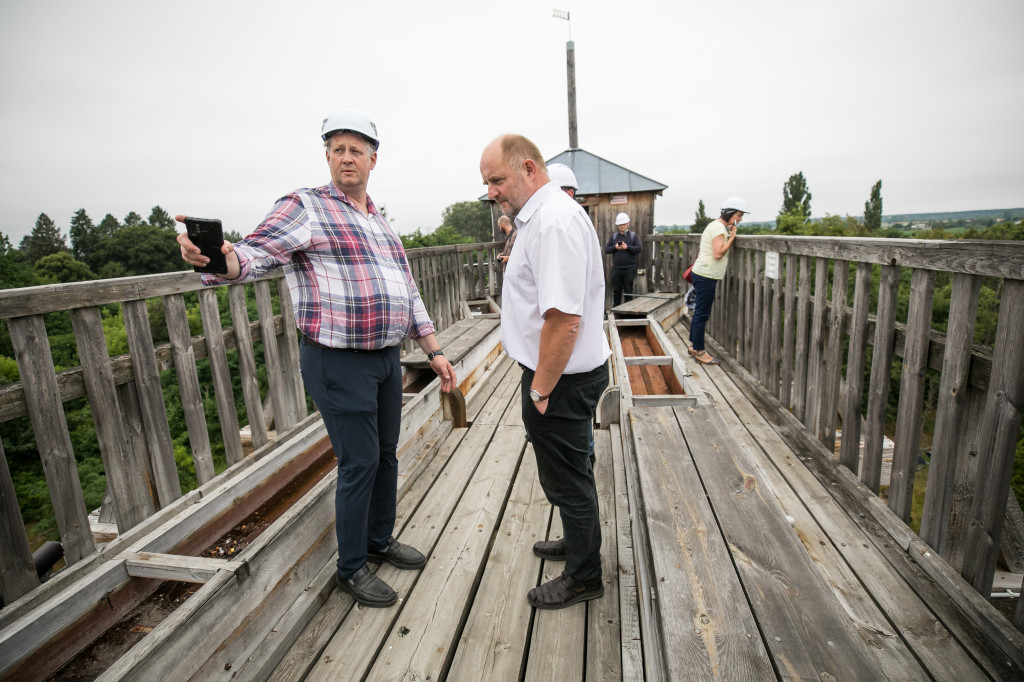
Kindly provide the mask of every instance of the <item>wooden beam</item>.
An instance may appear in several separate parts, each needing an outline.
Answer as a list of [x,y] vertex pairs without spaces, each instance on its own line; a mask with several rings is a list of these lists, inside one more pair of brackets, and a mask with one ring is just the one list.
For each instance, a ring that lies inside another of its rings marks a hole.
[[128,575],[132,577],[150,578],[192,583],[206,583],[218,572],[224,570],[237,574],[248,569],[243,561],[234,561],[222,559],[142,552],[125,552],[118,557],[125,561]]

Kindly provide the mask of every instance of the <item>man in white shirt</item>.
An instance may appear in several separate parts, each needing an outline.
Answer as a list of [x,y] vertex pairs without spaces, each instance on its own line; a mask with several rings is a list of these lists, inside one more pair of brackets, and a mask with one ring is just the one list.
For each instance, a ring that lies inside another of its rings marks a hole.
[[594,408],[608,382],[607,358],[612,354],[603,330],[604,282],[600,244],[585,210],[548,178],[544,160],[534,143],[519,135],[503,135],[485,147],[479,168],[490,199],[496,201],[504,214],[513,217],[518,231],[516,246],[506,264],[502,294],[502,342],[506,352],[522,366],[523,421],[536,455],[540,482],[550,502],[560,510],[564,539],[536,543],[534,553],[547,560],[566,560],[566,570],[557,578],[529,591],[528,602],[536,608],[556,609],[601,596],[604,592],[600,556],[601,532],[596,486],[589,456],[590,425]]

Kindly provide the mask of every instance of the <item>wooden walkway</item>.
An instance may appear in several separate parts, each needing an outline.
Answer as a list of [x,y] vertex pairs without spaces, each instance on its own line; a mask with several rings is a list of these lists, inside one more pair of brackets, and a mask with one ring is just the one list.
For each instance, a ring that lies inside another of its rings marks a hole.
[[[534,458],[520,422],[519,368],[504,356],[468,399],[468,428],[456,429],[399,500],[398,537],[429,555],[422,571],[400,571],[386,564],[376,570],[401,596],[397,607],[362,609],[328,581],[310,604],[317,609],[306,627],[256,651],[230,675],[281,680],[706,680],[710,679],[939,680],[1022,679],[1020,636],[1006,620],[992,622],[983,602],[970,614],[946,595],[958,588],[956,575],[940,587],[930,558],[913,561],[904,541],[892,538],[875,518],[879,506],[849,493],[848,483],[745,378],[741,368],[686,365],[704,398],[700,405],[631,408],[619,423],[595,431],[596,467],[603,523],[604,598],[558,611],[533,611],[524,598],[530,588],[560,573],[564,564],[539,560],[530,550],[536,540],[560,537],[560,523],[538,484]],[[676,352],[685,355],[685,330],[678,326],[668,331]],[[260,651],[287,649],[280,661]],[[634,543],[634,527],[646,537]],[[643,495],[628,495],[638,485]]]

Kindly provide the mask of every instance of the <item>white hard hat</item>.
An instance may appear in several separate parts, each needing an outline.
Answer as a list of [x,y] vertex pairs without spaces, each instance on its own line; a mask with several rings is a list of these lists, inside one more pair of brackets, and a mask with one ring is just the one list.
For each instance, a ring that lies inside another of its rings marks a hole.
[[735,210],[740,211],[746,214],[750,212],[744,199],[739,196],[731,196],[724,201],[721,207],[721,210]]
[[617,226],[629,223],[631,218],[625,212],[621,212],[616,215],[615,221],[615,225]]
[[351,107],[346,107],[333,112],[324,119],[322,125],[322,139],[326,141],[334,133],[345,131],[351,131],[359,134],[369,139],[373,144],[375,149],[379,148],[379,139],[376,126],[365,112]]
[[579,189],[577,181],[573,171],[569,166],[560,163],[547,164],[547,168],[550,179],[557,183],[562,188],[568,187],[575,190]]

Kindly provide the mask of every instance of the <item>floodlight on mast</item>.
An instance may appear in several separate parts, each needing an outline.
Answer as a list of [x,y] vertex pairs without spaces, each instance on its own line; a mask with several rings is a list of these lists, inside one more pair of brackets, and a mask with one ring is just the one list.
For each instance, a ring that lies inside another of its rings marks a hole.
[[554,9],[553,14],[554,18],[566,20],[569,24],[569,40],[572,41],[571,34],[571,26],[570,11]]

